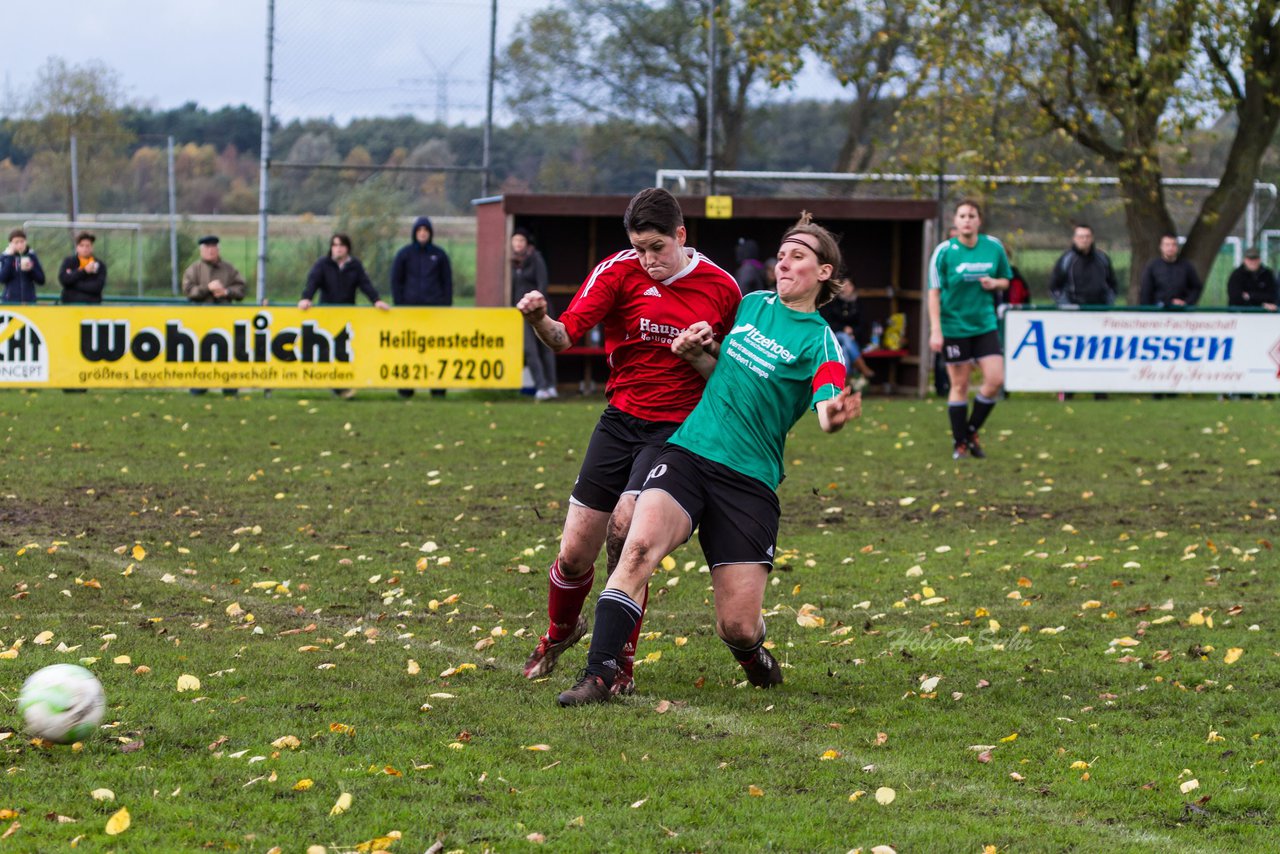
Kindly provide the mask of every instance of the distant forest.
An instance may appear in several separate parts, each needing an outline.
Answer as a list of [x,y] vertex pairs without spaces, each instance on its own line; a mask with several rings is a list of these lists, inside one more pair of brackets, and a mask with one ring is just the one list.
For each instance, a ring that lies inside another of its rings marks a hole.
[[[129,107],[118,110],[112,138],[80,139],[81,149],[92,142],[93,156],[79,163],[81,210],[102,213],[157,213],[167,211],[166,137],[174,136],[178,211],[186,215],[256,213],[260,114],[246,105],[212,110],[192,102],[169,110]],[[652,183],[657,168],[701,161],[694,152],[677,159],[655,129],[617,119],[587,123],[519,123],[493,129],[491,192],[556,192],[629,193]],[[425,122],[406,116],[354,120],[343,125],[331,119],[295,120],[274,128],[272,164],[319,163],[353,166],[479,166],[482,161],[482,127]],[[478,175],[465,173],[379,172],[372,170],[304,170],[273,168],[271,207],[276,214],[334,214],[346,194],[372,182],[406,206],[443,214],[468,212],[481,187]],[[751,110],[737,168],[781,170],[835,170],[849,106],[833,102],[794,102],[764,105]],[[15,141],[18,120],[0,118],[0,212],[68,211],[70,195],[66,151],[26,150]]]

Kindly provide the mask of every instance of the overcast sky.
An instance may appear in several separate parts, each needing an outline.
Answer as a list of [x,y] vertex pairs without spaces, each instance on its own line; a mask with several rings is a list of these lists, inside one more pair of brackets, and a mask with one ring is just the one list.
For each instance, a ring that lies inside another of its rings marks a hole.
[[[483,119],[489,42],[489,0],[276,0],[275,82],[273,112],[282,119],[332,116],[343,121],[356,116],[414,114],[426,120],[477,123]],[[246,104],[259,109],[263,103],[267,0],[7,0],[22,7],[20,14],[8,17],[0,60],[6,95],[20,96],[49,56],[60,56],[75,64],[97,58],[118,72],[131,100],[159,107],[173,107],[192,100],[206,107]],[[500,52],[521,17],[550,4],[552,0],[499,0],[498,43]],[[834,98],[835,88],[812,74],[795,94]],[[495,103],[501,112],[501,90]]]

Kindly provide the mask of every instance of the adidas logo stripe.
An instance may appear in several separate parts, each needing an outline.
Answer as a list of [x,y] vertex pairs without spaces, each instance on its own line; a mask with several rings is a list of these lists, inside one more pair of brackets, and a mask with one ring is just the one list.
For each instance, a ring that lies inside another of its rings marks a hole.
[[655,284],[648,289],[644,292],[643,296],[661,297],[661,293]]

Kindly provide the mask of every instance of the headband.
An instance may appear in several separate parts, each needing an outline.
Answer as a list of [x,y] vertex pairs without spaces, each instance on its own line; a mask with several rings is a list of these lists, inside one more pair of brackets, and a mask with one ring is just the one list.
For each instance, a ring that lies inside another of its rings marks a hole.
[[784,237],[780,245],[784,245],[788,242],[794,242],[803,246],[818,255],[820,263],[828,263],[821,260],[819,246],[812,246],[806,242],[798,239],[800,233],[794,233]]

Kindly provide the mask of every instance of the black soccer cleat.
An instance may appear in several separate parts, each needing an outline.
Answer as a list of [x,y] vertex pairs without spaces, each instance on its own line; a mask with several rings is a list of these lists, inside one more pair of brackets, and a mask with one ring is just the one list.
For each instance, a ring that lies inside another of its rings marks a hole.
[[575,685],[571,688],[559,694],[558,701],[560,706],[565,707],[604,703],[613,696],[609,687],[600,676],[588,673],[584,671]]
[[966,441],[957,443],[954,447],[952,458],[955,460],[962,460],[967,458],[970,454],[970,448],[969,443]]
[[753,686],[761,688],[768,688],[783,683],[783,677],[780,667],[775,659],[762,645],[757,651],[753,658],[745,662],[739,662],[746,674],[748,680]]
[[977,433],[973,433],[968,438],[966,444],[969,455],[977,459],[986,459],[986,454],[978,440]]

